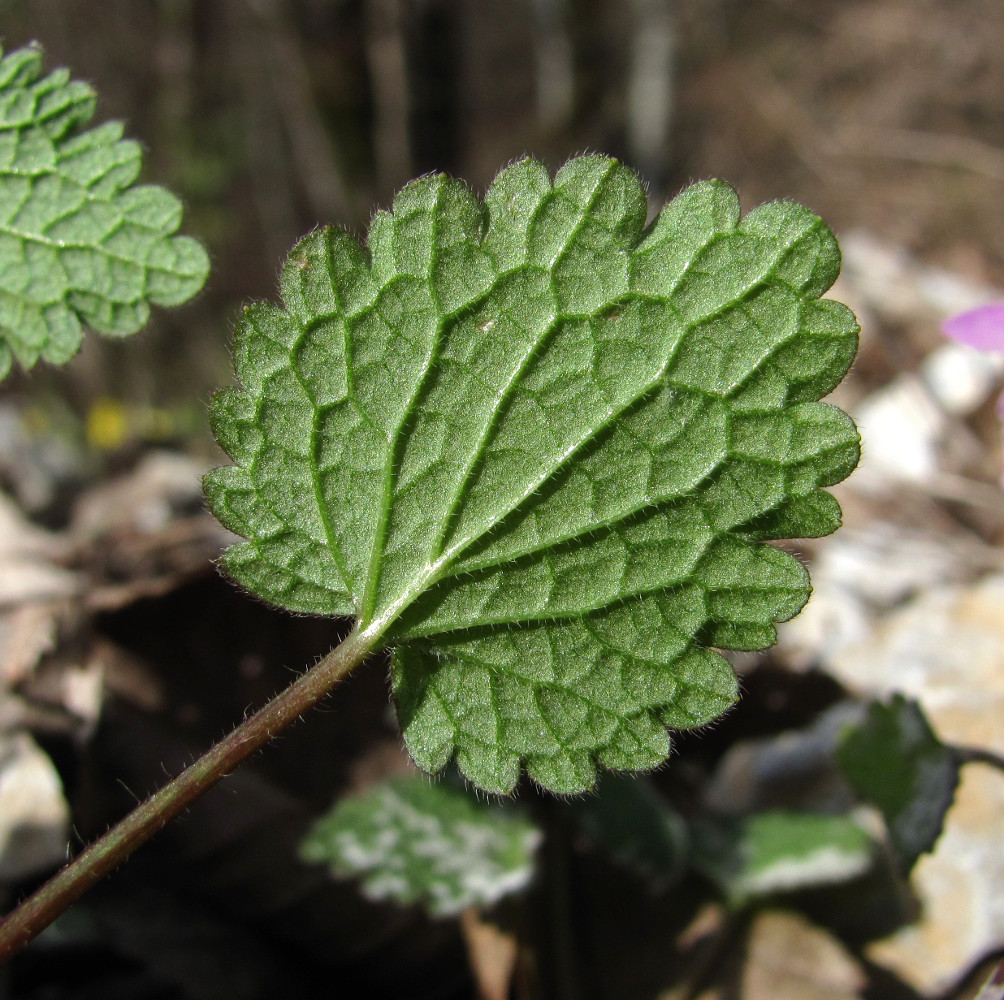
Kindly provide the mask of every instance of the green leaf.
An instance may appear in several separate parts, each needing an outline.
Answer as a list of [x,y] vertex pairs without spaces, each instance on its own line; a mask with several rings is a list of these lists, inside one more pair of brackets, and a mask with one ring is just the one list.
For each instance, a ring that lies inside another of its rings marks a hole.
[[649,887],[663,889],[676,882],[686,869],[689,847],[686,827],[682,819],[648,782],[640,778],[614,774],[602,776],[598,784],[596,794],[575,799],[570,805],[572,817],[589,840],[595,845],[608,851],[615,861],[644,878]]
[[862,723],[846,729],[837,753],[837,760],[848,781],[859,796],[879,809],[885,821],[890,841],[901,870],[907,874],[921,855],[932,850],[942,830],[945,816],[953,801],[959,778],[959,760],[957,754],[937,738],[917,702],[896,694],[888,704],[872,702]]
[[845,413],[814,401],[839,381],[855,353],[857,325],[845,306],[816,298],[837,275],[840,254],[830,231],[806,209],[787,203],[765,205],[741,219],[736,195],[725,183],[705,182],[685,190],[646,228],[646,201],[638,176],[611,158],[574,158],[551,181],[543,165],[529,158],[501,171],[482,205],[462,183],[440,175],[412,181],[372,223],[365,249],[343,230],[322,229],[297,244],[281,273],[283,307],[249,306],[237,327],[234,363],[243,388],[219,392],[210,411],[217,438],[238,465],[212,471],[205,482],[209,505],[224,524],[248,540],[229,548],[222,565],[236,581],[267,600],[298,612],[353,616],[365,642],[393,648],[392,674],[404,736],[417,764],[436,772],[454,757],[465,775],[486,791],[509,792],[524,768],[537,783],[560,793],[591,788],[598,765],[617,770],[651,769],[670,752],[666,727],[700,726],[722,713],[737,696],[729,663],[708,647],[759,649],[775,641],[775,624],[797,613],[809,595],[807,572],[796,559],[760,539],[827,533],[839,525],[839,507],[821,488],[845,478],[858,460],[858,434]]
[[432,784],[425,777],[408,776],[388,781],[360,795],[343,800],[315,824],[301,845],[301,856],[308,861],[328,864],[337,877],[361,877],[363,893],[370,899],[422,904],[435,917],[453,916],[472,906],[489,906],[505,896],[525,888],[533,874],[534,854],[541,837],[540,831],[514,809],[478,803],[462,789],[443,784]]
[[62,68],[42,77],[42,53],[34,46],[11,52],[0,60],[0,379],[8,373],[14,359],[27,370],[40,358],[56,364],[67,361],[80,346],[83,323],[100,332],[118,336],[134,333],[148,321],[150,303],[167,306],[184,303],[202,287],[208,272],[208,259],[201,245],[186,236],[173,236],[181,221],[182,209],[176,197],[158,186],[133,186],[142,162],[139,144],[122,139],[122,124],[110,123],[85,131],[96,105],[94,92]]
[[755,899],[849,880],[867,872],[874,861],[874,848],[870,837],[852,817],[775,811],[760,813],[741,820],[705,822],[696,826],[692,836],[694,866],[714,881],[734,906],[742,906]]

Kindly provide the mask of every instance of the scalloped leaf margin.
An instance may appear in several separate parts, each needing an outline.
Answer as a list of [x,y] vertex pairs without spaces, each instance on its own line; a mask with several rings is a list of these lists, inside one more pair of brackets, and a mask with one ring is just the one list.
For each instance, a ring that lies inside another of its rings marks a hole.
[[295,247],[281,274],[282,307],[253,304],[238,323],[234,362],[242,387],[220,391],[211,407],[214,433],[237,464],[212,471],[204,483],[211,508],[223,523],[247,540],[228,549],[222,566],[239,584],[274,604],[304,613],[351,616],[372,648],[392,647],[392,676],[404,737],[417,764],[435,773],[454,758],[467,778],[488,792],[510,792],[524,768],[537,783],[558,793],[591,788],[597,769],[651,769],[669,754],[667,727],[701,726],[724,712],[736,697],[736,676],[714,648],[761,649],[776,640],[775,624],[797,613],[809,595],[808,575],[798,560],[764,540],[825,535],[840,524],[839,506],[824,488],[843,479],[857,463],[859,440],[850,417],[817,399],[840,382],[856,350],[857,324],[846,306],[819,298],[839,272],[839,250],[827,226],[803,207],[785,202],[763,205],[741,218],[736,192],[719,181],[687,188],[647,227],[645,193],[636,174],[608,156],[574,158],[552,179],[541,163],[528,158],[501,171],[482,204],[461,182],[437,174],[410,183],[372,223],[365,248],[340,229],[320,229]]
[[80,348],[83,324],[101,333],[120,337],[137,331],[147,323],[151,304],[170,307],[187,301],[204,285],[210,265],[204,248],[191,237],[175,235],[182,219],[182,205],[175,196],[160,186],[134,185],[142,163],[139,143],[122,139],[123,125],[113,122],[84,131],[95,110],[95,92],[60,68],[43,77],[41,49],[31,46],[10,52],[0,60],[0,379],[9,372],[15,360],[27,371],[41,358],[56,365],[66,362]]

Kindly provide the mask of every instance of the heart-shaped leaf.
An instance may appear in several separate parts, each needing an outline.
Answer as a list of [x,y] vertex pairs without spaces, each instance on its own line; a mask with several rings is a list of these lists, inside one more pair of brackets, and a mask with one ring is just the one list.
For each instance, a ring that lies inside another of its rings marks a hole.
[[214,470],[205,481],[210,506],[223,523],[248,540],[229,548],[222,564],[234,579],[268,601],[302,613],[354,616],[360,641],[393,649],[392,674],[404,736],[417,763],[436,772],[453,757],[472,782],[495,793],[512,790],[523,766],[545,788],[570,793],[592,786],[597,764],[614,769],[650,769],[670,752],[666,727],[699,726],[723,712],[737,696],[733,670],[710,646],[757,650],[775,641],[775,623],[798,613],[809,593],[807,573],[796,559],[762,540],[826,534],[839,525],[839,507],[822,488],[847,476],[858,459],[858,436],[848,416],[816,400],[839,382],[855,353],[857,325],[846,307],[820,298],[840,269],[837,243],[821,221],[799,205],[773,202],[740,218],[737,196],[725,183],[705,182],[685,190],[646,228],[646,199],[638,176],[613,159],[587,155],[570,161],[552,182],[542,164],[527,158],[500,173],[482,203],[459,181],[433,175],[411,183],[373,220],[365,248],[344,230],[320,229],[294,248],[281,274],[282,307],[253,304],[238,324],[234,359],[242,388],[219,392],[212,405],[213,430],[237,465]]
[[953,802],[959,779],[959,755],[939,741],[918,703],[896,694],[888,704],[876,701],[869,705],[864,720],[846,730],[837,754],[839,764],[855,792],[880,810],[886,823],[892,848],[902,871],[908,873],[921,855],[932,850],[941,834],[946,814]]

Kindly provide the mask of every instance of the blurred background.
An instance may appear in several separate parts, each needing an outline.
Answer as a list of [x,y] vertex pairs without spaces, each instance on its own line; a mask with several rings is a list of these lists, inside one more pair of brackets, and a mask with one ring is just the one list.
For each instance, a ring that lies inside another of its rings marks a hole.
[[[220,459],[205,419],[210,393],[231,381],[230,332],[244,303],[275,296],[279,266],[294,242],[319,224],[340,224],[363,238],[370,216],[414,175],[446,170],[482,193],[501,166],[528,153],[555,169],[576,152],[602,151],[635,166],[648,185],[653,212],[690,181],[717,176],[736,186],[744,206],[790,197],[821,215],[841,238],[846,268],[833,294],[855,308],[862,325],[862,352],[835,400],[858,418],[866,442],[862,468],[839,492],[847,524],[833,539],[799,545],[813,572],[815,598],[769,654],[736,658],[745,694],[739,709],[716,729],[680,741],[676,765],[654,776],[654,787],[686,812],[740,814],[772,806],[826,809],[833,747],[828,710],[901,689],[919,702],[944,739],[1004,754],[1004,495],[1001,491],[1000,359],[948,343],[940,327],[949,316],[1004,297],[1004,5],[996,0],[108,0],[0,0],[0,39],[6,52],[37,39],[50,69],[65,65],[99,92],[96,122],[119,118],[146,149],[143,179],[171,187],[187,206],[183,230],[208,245],[213,267],[206,289],[187,307],[156,313],[144,333],[118,343],[92,335],[67,367],[12,374],[0,394],[0,774],[33,767],[38,801],[0,827],[0,901],[9,901],[59,861],[69,823],[85,838],[116,816],[144,793],[338,639],[340,625],[273,613],[217,579],[209,563],[227,540],[203,512],[198,475]],[[361,900],[355,890],[295,867],[295,839],[333,795],[406,768],[380,668],[353,678],[329,709],[295,730],[112,879],[0,984],[0,997],[243,999],[314,996],[337,968],[344,995],[470,997],[480,962],[457,927]],[[986,764],[968,764],[942,846],[918,866],[912,889],[870,883],[732,913],[702,881],[683,880],[668,896],[623,876],[567,832],[521,919],[519,972],[504,980],[519,998],[945,1000],[972,996],[989,963],[1004,954],[1004,778]],[[34,855],[8,835],[15,820],[37,834]]]
[[1004,14],[996,0],[320,0],[106,0],[99,7],[72,0],[2,0],[0,36],[8,49],[37,38],[51,67],[65,65],[99,91],[99,119],[118,118],[147,147],[145,177],[179,192],[187,206],[185,229],[209,244],[214,268],[205,294],[185,311],[159,315],[144,336],[124,345],[93,345],[65,377],[74,404],[97,393],[129,400],[176,401],[207,393],[227,378],[227,334],[241,303],[274,294],[278,265],[295,240],[318,224],[338,223],[363,236],[370,215],[413,175],[446,170],[482,192],[500,167],[527,153],[555,168],[578,151],[603,151],[633,165],[649,185],[653,210],[689,181],[714,176],[736,185],[746,207],[781,196],[804,202],[841,234],[864,227],[930,262],[955,269],[978,281],[1004,281],[1004,59]]

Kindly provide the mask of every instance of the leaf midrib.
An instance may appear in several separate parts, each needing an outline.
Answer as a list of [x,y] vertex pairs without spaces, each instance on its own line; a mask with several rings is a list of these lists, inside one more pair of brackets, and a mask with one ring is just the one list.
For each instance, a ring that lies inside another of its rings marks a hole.
[[[463,502],[471,477],[483,458],[485,446],[497,425],[497,418],[529,361],[549,337],[564,314],[555,316],[524,356],[499,399],[460,480],[437,543],[441,546],[438,556],[419,569],[398,596],[377,615],[375,608],[383,566],[383,551],[390,512],[393,505],[395,476],[404,442],[402,433],[411,422],[419,401],[426,392],[430,376],[435,370],[444,331],[460,314],[471,311],[477,303],[487,299],[503,277],[529,265],[527,259],[503,272],[496,272],[490,287],[473,302],[440,317],[427,357],[413,392],[388,443],[383,496],[369,564],[360,617],[360,627],[384,634],[398,617],[421,595],[450,575],[449,569],[469,547],[489,534],[517,510],[548,481],[558,474],[587,445],[658,386],[686,338],[686,332],[722,314],[747,298],[758,288],[768,285],[791,246],[790,242],[754,280],[746,284],[725,302],[683,323],[684,331],[653,376],[631,399],[609,412],[605,420],[567,448],[547,470],[541,473],[523,493],[503,511],[497,513],[475,533],[459,539],[452,546],[444,547],[450,524]],[[553,286],[554,268],[586,221],[588,211],[584,214],[546,269]],[[578,537],[600,528],[611,527],[649,506],[658,507],[675,499],[670,497],[651,504],[646,504],[603,525],[597,525],[569,537]],[[697,257],[696,252],[666,295],[653,297],[655,301],[666,302],[676,293]],[[745,375],[740,385],[750,378],[778,347],[790,339],[786,337],[776,345]],[[731,231],[716,231],[701,245],[701,249],[729,236]],[[594,187],[588,202],[592,206],[609,171]],[[647,300],[653,296],[630,291],[630,269],[628,295]],[[437,308],[440,302],[430,281],[429,290]],[[437,190],[435,208],[439,209],[443,188]],[[439,222],[438,214],[433,215],[434,238]],[[801,290],[784,282],[800,298]],[[553,546],[552,542],[533,551],[542,551]],[[633,599],[633,594],[613,602]],[[666,588],[660,587],[645,592],[656,592]],[[505,624],[501,621],[485,625]],[[637,242],[644,240],[644,232]]]
[[[436,543],[437,559],[444,555],[452,524],[468,493],[468,488],[484,462],[487,443],[491,440],[529,363],[552,338],[560,323],[569,318],[558,309],[559,298],[554,279],[554,271],[584,226],[603,185],[614,169],[612,161],[607,170],[597,180],[577,223],[572,229],[561,247],[544,270],[548,277],[552,298],[556,308],[538,337],[530,344],[515,368],[502,392],[497,394],[483,430],[468,458],[466,466],[458,479],[454,495],[444,517]],[[552,187],[547,197],[542,198],[527,226],[527,235],[546,207],[558,196],[558,188]],[[498,272],[490,255],[481,251],[495,274],[492,287],[496,287],[503,276]],[[509,268],[506,273],[532,266],[529,257],[529,250],[526,246],[523,258],[517,268]]]
[[[377,620],[373,618],[383,566],[383,553],[390,512],[393,504],[395,483],[403,447],[403,430],[411,421],[417,400],[423,391],[440,349],[443,330],[449,318],[440,309],[440,301],[433,284],[427,274],[426,281],[439,319],[420,373],[411,396],[402,410],[398,424],[387,438],[382,497],[383,502],[379,506],[359,615],[360,624],[365,630],[377,626],[383,632],[425,586],[418,590],[407,588],[408,600],[394,614],[382,613]],[[431,214],[432,222],[432,240],[435,247],[439,230],[439,218],[444,186],[442,180],[437,186]],[[395,261],[395,278],[401,274]]]

